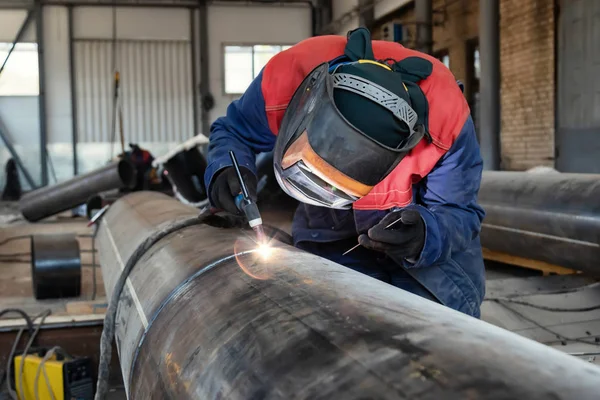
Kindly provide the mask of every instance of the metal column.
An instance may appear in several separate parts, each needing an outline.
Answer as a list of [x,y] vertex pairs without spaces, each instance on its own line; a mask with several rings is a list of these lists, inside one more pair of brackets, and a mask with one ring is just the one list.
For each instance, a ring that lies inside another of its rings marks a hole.
[[499,0],[486,0],[479,3],[480,48],[480,65],[481,63],[479,133],[482,157],[484,162],[484,170],[496,170],[500,168],[500,61],[499,38]]
[[191,58],[191,68],[192,94],[193,114],[192,112],[193,120],[193,136],[197,135],[199,126],[198,115],[198,92],[197,69],[197,43],[196,20],[195,16],[196,12],[196,8],[190,8],[190,36]]
[[68,31],[69,49],[70,71],[71,98],[72,120],[72,140],[73,162],[73,172],[75,176],[78,175],[78,158],[77,153],[78,131],[77,110],[77,106],[75,66],[74,37],[73,18],[73,6],[68,6]]
[[45,83],[45,69],[44,52],[43,13],[43,8],[41,0],[37,0],[35,9],[36,15],[36,36],[38,51],[39,85],[39,108],[40,130],[40,145],[41,179],[41,185],[44,186],[48,184],[47,148],[47,135],[46,112]]
[[207,0],[199,0],[199,27],[200,65],[200,79],[199,86],[202,110],[202,131],[201,133],[208,137],[210,132],[210,114],[209,112],[212,107],[212,101],[208,100],[211,97],[210,92],[209,80],[208,39],[208,19]]
[[431,55],[433,51],[432,16],[433,11],[432,8],[432,0],[415,0],[415,13],[417,28],[417,50]]

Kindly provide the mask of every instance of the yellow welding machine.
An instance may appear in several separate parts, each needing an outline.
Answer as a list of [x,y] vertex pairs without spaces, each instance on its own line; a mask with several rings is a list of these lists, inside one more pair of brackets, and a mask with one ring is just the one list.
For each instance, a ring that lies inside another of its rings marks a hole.
[[[44,362],[45,350],[38,350],[27,355],[24,360],[22,377],[21,376],[21,355],[14,357],[14,386],[20,400],[35,400],[36,386],[35,381],[37,375],[37,384],[38,400],[91,400],[94,396],[94,385],[92,364],[89,358],[78,358],[74,359],[60,355],[55,354]],[[22,391],[19,382],[22,379]]]

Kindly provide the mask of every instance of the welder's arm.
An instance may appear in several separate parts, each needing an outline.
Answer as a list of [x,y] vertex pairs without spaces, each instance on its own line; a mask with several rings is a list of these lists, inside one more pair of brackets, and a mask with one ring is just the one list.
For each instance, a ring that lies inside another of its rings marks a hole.
[[469,117],[460,134],[451,148],[421,183],[418,195],[421,205],[412,205],[406,208],[418,209],[425,223],[425,244],[418,259],[413,263],[407,262],[405,266],[409,268],[428,266],[438,262],[447,260],[453,253],[465,251],[473,239],[479,234],[484,212],[477,202],[477,196],[479,189],[483,165],[472,119]]
[[265,108],[265,103],[261,89],[262,79],[262,71],[254,80],[241,98],[232,102],[228,107],[226,116],[217,119],[211,127],[208,150],[208,166],[205,173],[205,184],[210,194],[211,192],[210,185],[216,175],[223,169],[232,165],[228,152],[233,150],[240,165],[256,174],[255,157],[258,153],[271,151],[274,147],[276,137],[269,128]]

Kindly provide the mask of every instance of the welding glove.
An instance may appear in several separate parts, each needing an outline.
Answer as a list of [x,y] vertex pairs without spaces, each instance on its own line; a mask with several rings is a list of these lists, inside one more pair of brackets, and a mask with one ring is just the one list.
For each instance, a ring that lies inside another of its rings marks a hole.
[[[213,180],[210,191],[210,198],[214,207],[219,208],[236,215],[240,215],[241,211],[237,207],[235,203],[235,197],[241,193],[241,187],[234,167],[232,166],[221,170]],[[253,173],[247,168],[239,166],[250,197],[253,201],[257,201],[257,179]]]
[[[377,251],[384,252],[393,259],[406,259],[413,260],[418,259],[423,248],[425,240],[425,224],[419,212],[413,209],[402,210],[394,211],[388,214],[376,225],[369,229],[367,234],[361,234],[358,239],[359,243],[364,247]],[[386,229],[393,221],[395,223]]]

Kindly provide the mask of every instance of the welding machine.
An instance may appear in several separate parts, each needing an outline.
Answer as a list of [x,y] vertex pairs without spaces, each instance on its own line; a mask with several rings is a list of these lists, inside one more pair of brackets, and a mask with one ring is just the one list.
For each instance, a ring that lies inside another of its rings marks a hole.
[[[56,353],[44,362],[44,357],[49,349],[36,349],[28,354],[25,358],[22,379],[23,396],[19,383],[21,377],[20,370],[22,355],[14,356],[14,386],[20,400],[33,400],[37,398],[41,400],[92,400],[94,396],[94,386],[93,367],[90,358],[72,358],[62,350]],[[35,394],[35,383],[36,375],[38,375],[37,389],[38,398]],[[47,383],[43,370],[45,370],[48,381]],[[53,396],[49,393],[51,389]]]

